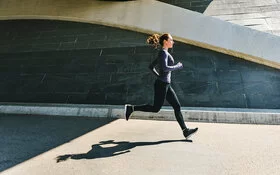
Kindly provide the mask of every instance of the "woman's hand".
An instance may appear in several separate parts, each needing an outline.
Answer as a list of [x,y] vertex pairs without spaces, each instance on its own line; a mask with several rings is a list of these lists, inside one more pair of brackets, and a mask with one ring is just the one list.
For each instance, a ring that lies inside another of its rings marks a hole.
[[178,62],[177,65],[178,67],[183,68],[183,64],[180,62]]

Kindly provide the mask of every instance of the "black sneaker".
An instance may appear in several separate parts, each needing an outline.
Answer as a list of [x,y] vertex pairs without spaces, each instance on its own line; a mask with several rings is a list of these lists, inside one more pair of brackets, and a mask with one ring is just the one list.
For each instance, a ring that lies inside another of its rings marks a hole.
[[187,128],[183,130],[183,135],[184,135],[186,139],[190,138],[190,136],[197,132],[198,128],[190,129]]
[[127,121],[128,119],[129,121],[129,118],[131,115],[133,111],[133,106],[131,105],[126,104],[125,106],[125,110],[124,113]]

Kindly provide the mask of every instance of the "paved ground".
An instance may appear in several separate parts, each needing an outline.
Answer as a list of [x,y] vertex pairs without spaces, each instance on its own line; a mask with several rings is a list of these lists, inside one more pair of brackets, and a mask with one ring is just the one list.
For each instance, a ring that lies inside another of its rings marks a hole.
[[90,118],[31,116],[0,116],[0,167],[1,175],[12,174],[30,175],[71,174],[139,174],[224,174],[280,174],[280,135],[280,125],[250,125],[199,123],[187,123],[192,127],[199,126],[199,132],[188,141],[184,140],[176,122],[172,121],[132,120],[128,121],[122,119],[114,120]]

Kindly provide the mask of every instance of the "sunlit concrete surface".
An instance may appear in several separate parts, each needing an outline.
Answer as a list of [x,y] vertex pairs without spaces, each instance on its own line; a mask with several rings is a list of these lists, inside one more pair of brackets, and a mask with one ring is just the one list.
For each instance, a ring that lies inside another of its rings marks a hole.
[[225,21],[243,26],[257,30],[269,33],[280,36],[280,2],[276,0],[246,0],[242,1],[238,0],[213,0],[207,8],[204,13],[206,15],[218,18]]
[[171,33],[175,40],[231,55],[261,64],[277,68],[280,68],[280,62],[279,58],[280,52],[278,48],[280,44],[280,40],[278,36],[265,33],[245,27],[226,22],[222,20],[198,13],[157,1],[153,0],[123,1],[114,1],[84,0],[80,1],[66,0],[57,1],[51,0],[32,0],[26,1],[6,0],[0,2],[0,19],[4,20],[9,19],[48,19],[65,20],[99,24],[123,28],[145,33],[160,33],[167,32]]
[[[257,125],[217,124],[187,122],[189,127],[199,127],[199,132],[186,142],[183,137],[178,125],[176,121],[161,121],[133,120],[126,121],[121,119],[110,122],[105,122],[98,127],[89,128],[88,132],[76,134],[74,138],[67,141],[62,136],[66,137],[73,129],[65,127],[70,125],[68,119],[60,118],[57,125],[56,118],[44,118],[43,116],[38,124],[38,117],[13,116],[13,120],[20,120],[24,121],[21,127],[26,127],[26,130],[34,129],[34,125],[37,126],[33,133],[17,129],[19,125],[13,126],[9,118],[1,116],[1,160],[10,161],[14,158],[20,160],[24,154],[31,154],[50,142],[45,142],[43,140],[52,139],[61,144],[55,144],[39,154],[3,170],[1,175],[15,175],[19,174],[23,175],[76,174],[98,174],[102,175],[111,174],[125,174],[129,175],[134,174],[199,174],[203,175],[208,174],[219,174],[262,175],[275,175],[280,173],[280,155],[279,151],[280,147],[279,126]],[[76,133],[81,127],[80,118],[72,121],[77,123]],[[3,151],[3,147],[7,150],[8,147],[15,148],[12,153]],[[4,137],[4,144],[2,138],[8,134],[18,136],[16,140],[12,137]],[[88,128],[90,123],[94,124],[94,118],[86,122]],[[25,137],[20,137],[22,133],[26,133]],[[55,137],[55,133],[59,133],[60,137]],[[36,134],[40,137],[31,137]],[[30,136],[33,140],[27,141]],[[40,131],[40,127],[45,128]],[[48,139],[48,135],[53,137]],[[28,146],[28,142],[33,143]],[[60,125],[64,127],[59,128]]]

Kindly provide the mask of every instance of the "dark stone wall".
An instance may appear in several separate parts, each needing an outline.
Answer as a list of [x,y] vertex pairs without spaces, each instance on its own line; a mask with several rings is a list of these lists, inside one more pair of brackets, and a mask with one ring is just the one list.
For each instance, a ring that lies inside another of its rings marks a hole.
[[[157,51],[145,44],[146,34],[98,25],[60,21],[28,20],[16,20],[12,21],[0,21],[0,102],[28,102],[51,103],[113,104],[120,105],[127,103],[137,104],[152,103],[153,97],[153,85],[155,78],[147,68],[150,63],[157,55]],[[176,61],[182,61],[185,69],[173,72],[173,86],[183,106],[204,107],[260,108],[268,108],[275,109],[280,107],[280,94],[279,90],[280,80],[280,74],[278,70],[223,54],[186,44],[176,42],[171,52]]]
[[201,13],[203,13],[205,11],[208,6],[213,0],[158,0],[165,3],[166,3],[183,8],[194,11]]

